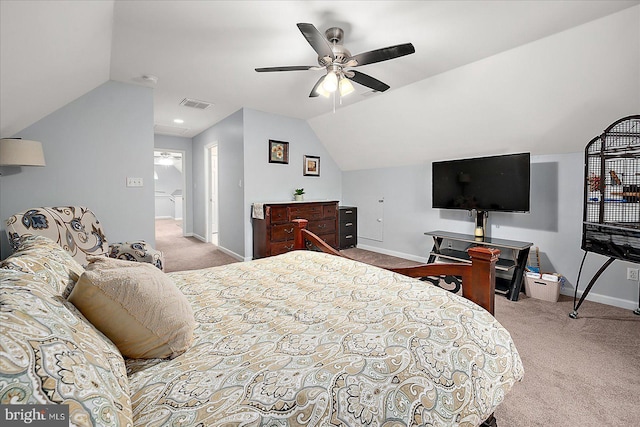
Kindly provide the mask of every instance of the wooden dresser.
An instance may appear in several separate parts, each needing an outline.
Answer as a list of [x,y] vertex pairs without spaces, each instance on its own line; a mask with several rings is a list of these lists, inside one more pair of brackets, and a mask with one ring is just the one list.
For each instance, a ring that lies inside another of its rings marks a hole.
[[256,209],[254,205],[253,224],[253,258],[256,259],[281,254],[292,250],[294,245],[293,226],[292,219],[308,219],[308,229],[320,237],[332,247],[338,248],[338,201],[310,202],[296,202],[266,203],[262,205],[262,215],[255,215]]

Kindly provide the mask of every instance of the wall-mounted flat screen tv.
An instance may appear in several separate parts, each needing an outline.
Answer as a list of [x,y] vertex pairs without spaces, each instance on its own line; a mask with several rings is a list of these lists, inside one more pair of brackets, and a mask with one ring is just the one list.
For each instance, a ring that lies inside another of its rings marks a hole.
[[432,207],[437,208],[488,211],[524,212],[530,211],[530,153],[525,153],[433,162],[432,181]]

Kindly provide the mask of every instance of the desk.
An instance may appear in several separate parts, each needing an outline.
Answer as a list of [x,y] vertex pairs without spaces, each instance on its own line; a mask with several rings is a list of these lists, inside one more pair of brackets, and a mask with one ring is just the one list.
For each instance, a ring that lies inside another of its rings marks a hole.
[[426,235],[433,236],[434,246],[429,256],[428,263],[434,263],[440,260],[469,263],[471,262],[466,250],[471,247],[478,246],[485,246],[499,249],[501,254],[496,266],[496,292],[504,295],[512,301],[517,301],[521,290],[524,272],[532,243],[487,237],[477,239],[476,236],[437,230],[424,233]]

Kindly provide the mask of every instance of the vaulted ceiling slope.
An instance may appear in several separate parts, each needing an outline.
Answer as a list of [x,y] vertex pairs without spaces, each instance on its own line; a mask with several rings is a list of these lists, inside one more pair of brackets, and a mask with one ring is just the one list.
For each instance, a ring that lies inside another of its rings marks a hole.
[[[302,1],[161,1],[0,1],[0,136],[10,136],[109,79],[136,84],[149,84],[140,78],[150,74],[159,77],[154,87],[155,123],[176,134],[191,137],[243,107],[307,120],[344,170],[405,164],[432,158],[501,151],[559,152],[557,135],[586,141],[568,130],[576,117],[592,119],[597,128],[634,102],[630,101],[608,106],[633,77],[638,50],[625,53],[622,49],[637,48],[640,28],[640,1],[352,1],[330,2]],[[299,22],[311,22],[321,31],[336,25],[345,31],[344,44],[353,54],[410,41],[416,48],[416,54],[360,68],[391,86],[390,90],[378,94],[356,84],[356,92],[341,100],[307,97],[322,71],[256,73],[253,68],[283,65],[316,65],[316,56],[295,25]],[[609,52],[617,66],[631,65],[628,71],[597,71],[601,52]],[[179,104],[186,97],[215,104],[206,110],[190,109]],[[561,150],[576,151],[577,142]],[[174,118],[184,119],[184,124],[174,125]],[[628,87],[626,99],[635,95]],[[629,26],[623,31],[616,24]]]

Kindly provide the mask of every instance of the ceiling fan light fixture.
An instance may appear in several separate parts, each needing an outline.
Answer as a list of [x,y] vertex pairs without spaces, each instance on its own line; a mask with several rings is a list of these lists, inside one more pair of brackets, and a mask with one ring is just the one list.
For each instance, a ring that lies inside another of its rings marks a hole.
[[324,97],[327,98],[330,96],[330,93],[323,88],[323,83],[326,76],[325,76],[321,78],[321,79],[316,85],[314,91],[316,94]]
[[173,165],[173,160],[171,157],[170,153],[166,152],[162,152],[161,154],[161,158],[158,160],[158,164],[167,166],[172,165]]
[[335,72],[333,71],[329,71],[325,77],[321,85],[325,91],[331,93],[335,92],[338,88],[338,78]]
[[319,95],[323,97],[328,98],[330,97],[331,93],[326,91],[322,86],[323,85],[319,85],[316,89],[315,93],[316,92]]
[[339,82],[339,88],[340,96],[345,96],[351,93],[355,90],[353,86],[349,80],[345,77],[342,77]]

